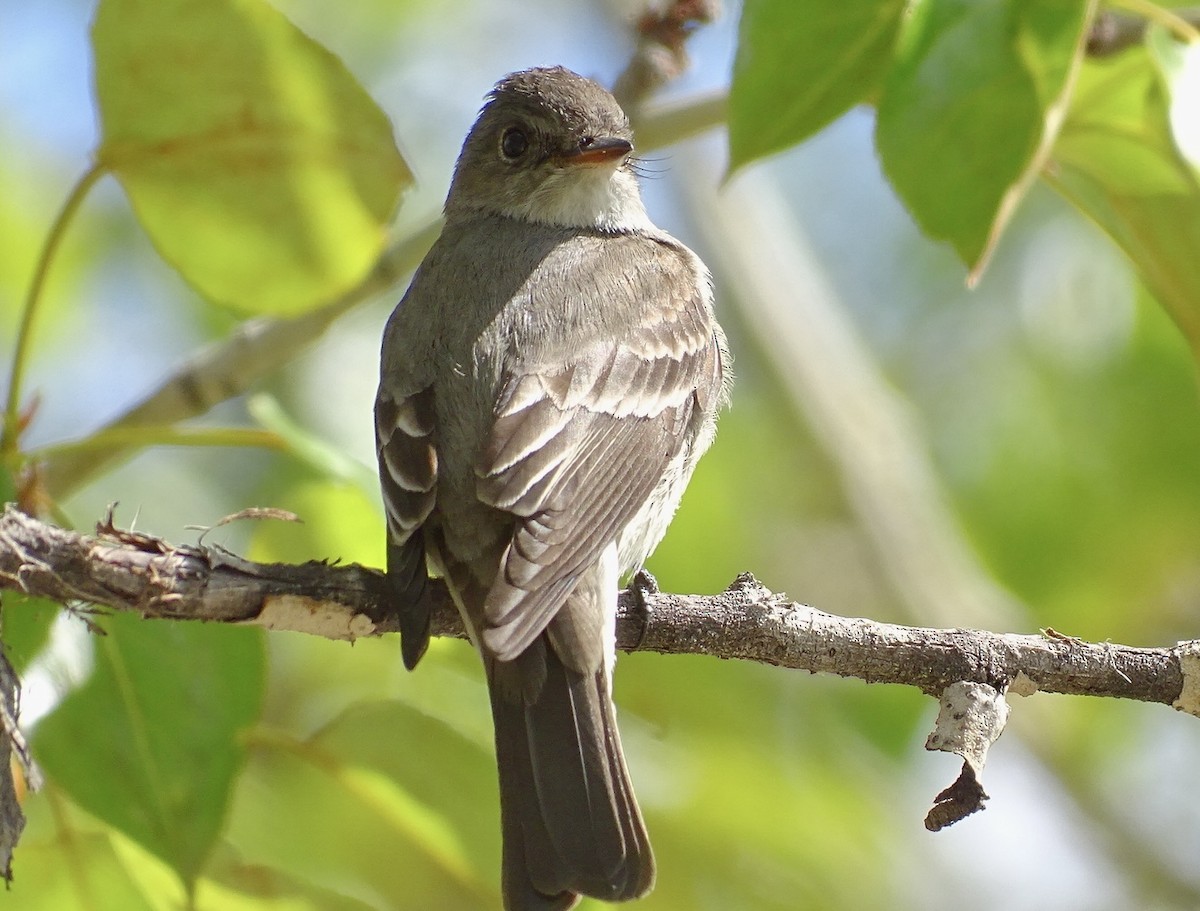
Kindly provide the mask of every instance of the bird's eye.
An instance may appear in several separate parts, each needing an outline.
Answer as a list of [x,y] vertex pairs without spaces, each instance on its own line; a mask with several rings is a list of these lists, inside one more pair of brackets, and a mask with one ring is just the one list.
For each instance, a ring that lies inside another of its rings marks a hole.
[[500,144],[500,151],[505,158],[513,160],[519,157],[527,150],[529,143],[528,138],[522,129],[512,126],[503,133]]

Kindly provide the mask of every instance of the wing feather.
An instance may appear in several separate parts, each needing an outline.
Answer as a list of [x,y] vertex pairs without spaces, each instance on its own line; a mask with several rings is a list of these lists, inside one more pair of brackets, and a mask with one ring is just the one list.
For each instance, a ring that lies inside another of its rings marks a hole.
[[435,506],[438,457],[433,441],[434,419],[432,386],[408,396],[396,396],[381,386],[375,408],[377,455],[388,530],[387,576],[397,598],[397,612],[400,621],[404,662],[410,669],[416,665],[426,648],[429,640],[432,604],[429,594],[424,537],[416,532]]
[[390,539],[393,544],[403,544],[418,526],[422,524],[434,507],[438,459],[432,438],[434,424],[432,394],[432,388],[426,388],[410,396],[396,398],[381,389],[375,407],[377,452]]
[[[519,518],[484,606],[484,642],[500,660],[511,660],[539,636],[580,577],[637,513],[688,440],[701,402],[703,415],[715,405],[721,376],[712,369],[716,340],[705,285],[698,283],[677,296],[643,308],[641,318],[618,340],[596,340],[564,364],[526,365],[503,378],[494,427],[476,470],[478,495],[484,502],[513,513]],[[646,293],[645,287],[628,285],[629,292]],[[674,286],[664,281],[657,291]]]

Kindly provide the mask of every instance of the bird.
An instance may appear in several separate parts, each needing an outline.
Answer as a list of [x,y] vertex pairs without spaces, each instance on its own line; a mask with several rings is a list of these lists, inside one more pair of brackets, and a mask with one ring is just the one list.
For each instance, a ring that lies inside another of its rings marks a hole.
[[640,194],[630,121],[612,95],[597,83],[562,67],[539,67],[509,74],[495,84],[464,141],[445,201],[443,228],[384,328],[375,419],[378,461],[387,528],[387,578],[396,603],[404,665],[415,668],[430,639],[431,578],[443,578],[484,666],[494,722],[502,835],[501,890],[506,911],[569,909],[584,895],[615,903],[645,896],[655,883],[656,864],[623,753],[611,695],[617,598],[621,581],[639,568],[664,535],[698,459],[710,444],[731,383],[729,347],[714,314],[711,276],[699,256],[650,221]]

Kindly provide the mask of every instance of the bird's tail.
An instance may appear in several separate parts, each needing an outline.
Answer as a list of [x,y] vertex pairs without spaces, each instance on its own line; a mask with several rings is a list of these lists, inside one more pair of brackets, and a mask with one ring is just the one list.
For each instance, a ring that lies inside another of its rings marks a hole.
[[613,902],[633,899],[648,893],[654,882],[655,866],[645,826],[631,784],[622,751],[605,668],[582,673],[565,666],[543,634],[513,662],[487,661],[499,769],[503,840],[503,887],[506,911],[544,911],[571,908],[582,894]]

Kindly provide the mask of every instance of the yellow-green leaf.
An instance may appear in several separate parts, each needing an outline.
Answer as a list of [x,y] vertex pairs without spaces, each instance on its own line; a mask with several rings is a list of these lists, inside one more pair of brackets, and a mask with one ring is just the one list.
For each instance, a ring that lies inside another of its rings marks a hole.
[[163,256],[208,299],[248,312],[296,313],[328,300],[363,276],[382,249],[385,226],[411,176],[396,147],[389,120],[338,58],[304,34],[262,0],[101,0],[94,23],[95,85],[103,135],[98,157],[121,181],[141,222]]
[[1050,183],[1107,232],[1133,262],[1143,281],[1175,321],[1200,357],[1200,180],[1173,143],[1169,122],[1168,100],[1146,52],[1139,50],[1125,53],[1115,60],[1090,63],[1081,73],[1076,97],[1057,144],[1048,177]]
[[731,169],[801,142],[874,91],[888,67],[905,6],[903,0],[846,3],[841,0],[746,0],[742,14],[730,93],[729,124]]
[[8,903],[25,911],[60,911],[67,908],[119,908],[123,911],[154,911],[155,907],[140,890],[121,864],[108,837],[102,834],[59,829],[55,836],[33,840],[21,845],[17,858],[17,873]]
[[312,738],[302,740],[282,732],[260,731],[251,742],[254,749],[231,818],[228,840],[249,863],[268,866],[327,889],[335,885],[351,893],[395,897],[387,907],[457,911],[498,907],[495,885],[499,824],[493,763],[489,754],[439,722],[397,703],[368,703],[351,708]]
[[23,673],[49,640],[51,628],[61,609],[59,605],[45,599],[31,596],[21,592],[5,591],[0,597],[0,641],[7,656],[18,673]]
[[926,0],[906,35],[896,65],[885,82],[878,113],[877,144],[886,174],[925,234],[950,242],[962,260],[978,274],[1016,206],[1038,173],[1058,127],[1074,61],[1082,54],[1081,40],[1094,4],[1075,0]]
[[106,635],[96,639],[96,665],[87,683],[66,697],[36,728],[33,750],[53,783],[99,819],[120,830],[171,866],[184,884],[193,884],[220,832],[230,794],[245,755],[240,736],[257,719],[265,684],[265,657],[262,631],[182,622],[148,622],[126,613],[105,620]]

